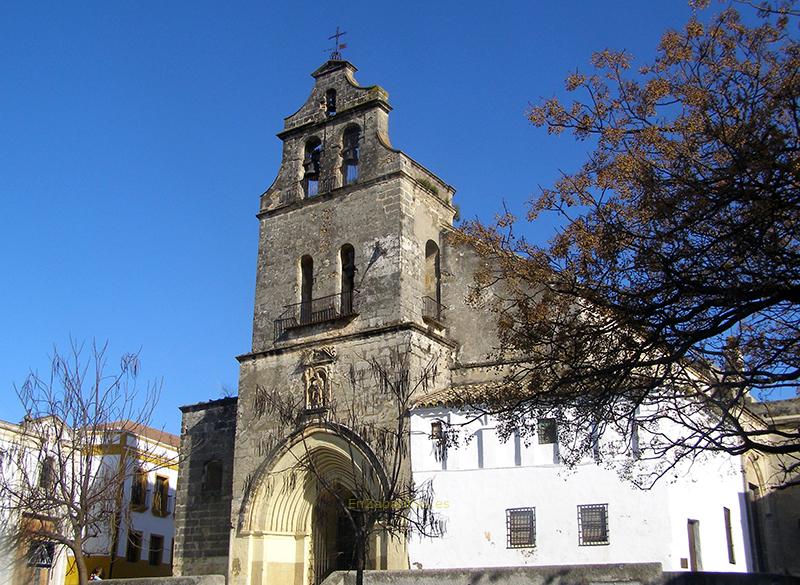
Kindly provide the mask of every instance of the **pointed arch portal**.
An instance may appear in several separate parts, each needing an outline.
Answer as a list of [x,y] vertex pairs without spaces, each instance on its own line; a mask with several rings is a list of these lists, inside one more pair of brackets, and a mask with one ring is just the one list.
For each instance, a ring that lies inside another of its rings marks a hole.
[[[256,472],[240,509],[239,522],[232,539],[229,583],[240,585],[317,585],[332,571],[352,567],[353,530],[342,509],[340,502],[348,502],[358,495],[379,501],[386,485],[380,462],[365,442],[348,429],[331,425],[313,425],[298,431],[268,456]],[[396,559],[404,556],[396,543],[389,543],[388,534],[377,534],[371,542],[367,568],[387,568],[398,564]]]

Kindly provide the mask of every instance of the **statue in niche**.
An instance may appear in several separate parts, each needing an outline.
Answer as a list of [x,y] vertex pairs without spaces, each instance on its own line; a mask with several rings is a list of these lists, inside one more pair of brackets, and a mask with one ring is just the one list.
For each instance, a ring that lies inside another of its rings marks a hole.
[[323,367],[315,367],[311,366],[306,368],[304,375],[306,402],[306,410],[312,410],[327,408],[328,382],[327,370]]

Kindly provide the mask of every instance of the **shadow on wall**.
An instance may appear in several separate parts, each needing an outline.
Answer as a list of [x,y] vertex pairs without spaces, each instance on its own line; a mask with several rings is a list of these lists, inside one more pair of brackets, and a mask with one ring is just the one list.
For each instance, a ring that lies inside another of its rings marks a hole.
[[750,542],[745,544],[749,562],[748,569],[756,572],[800,577],[800,485],[779,490],[773,489],[763,494],[755,484],[749,484],[749,491],[741,496],[742,506],[746,506],[750,533]]

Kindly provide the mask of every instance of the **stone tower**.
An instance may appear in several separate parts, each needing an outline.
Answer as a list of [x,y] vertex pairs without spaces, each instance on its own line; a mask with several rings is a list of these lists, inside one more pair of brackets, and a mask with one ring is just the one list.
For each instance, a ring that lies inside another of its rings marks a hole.
[[[401,374],[390,369],[402,367],[412,380],[426,377],[425,392],[448,386],[455,344],[446,338],[442,303],[442,239],[451,228],[455,212],[451,204],[453,189],[410,157],[392,147],[388,136],[389,96],[380,86],[360,87],[354,79],[355,67],[345,60],[329,60],[312,74],[315,81],[311,94],[298,111],[284,120],[282,162],[275,181],[261,197],[258,215],[260,231],[252,351],[240,357],[239,398],[184,407],[183,437],[192,454],[181,468],[181,506],[177,509],[176,573],[191,574],[227,572],[230,585],[318,583],[329,571],[340,567],[344,535],[326,509],[319,478],[310,478],[307,469],[297,471],[298,460],[313,455],[326,475],[322,483],[345,494],[355,494],[347,473],[355,467],[375,470],[376,476],[385,477],[386,452],[360,430],[370,425],[392,425],[397,419],[392,397],[381,393],[373,376],[375,364],[385,364],[391,377]],[[369,568],[409,568],[405,544],[378,534],[370,544]],[[221,488],[213,502],[201,492],[218,481]],[[343,419],[341,405],[358,405],[357,416]],[[230,516],[225,519],[218,510],[229,503]],[[402,472],[410,477],[410,463],[406,461]],[[229,538],[222,538],[222,530],[229,526]],[[274,406],[282,403],[284,416]]]

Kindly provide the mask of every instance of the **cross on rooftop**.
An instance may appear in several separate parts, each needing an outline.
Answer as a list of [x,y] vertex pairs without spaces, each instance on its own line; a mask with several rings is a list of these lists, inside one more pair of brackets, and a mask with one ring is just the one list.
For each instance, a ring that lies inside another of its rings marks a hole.
[[330,49],[330,60],[342,60],[341,50],[347,47],[347,45],[343,43],[340,43],[340,39],[343,35],[347,34],[346,31],[340,31],[338,25],[335,33],[329,37],[328,36],[329,40],[335,40],[335,44],[333,49]]

